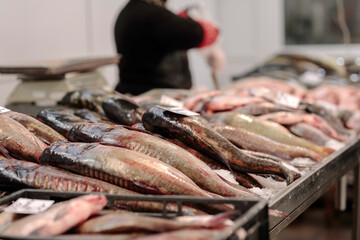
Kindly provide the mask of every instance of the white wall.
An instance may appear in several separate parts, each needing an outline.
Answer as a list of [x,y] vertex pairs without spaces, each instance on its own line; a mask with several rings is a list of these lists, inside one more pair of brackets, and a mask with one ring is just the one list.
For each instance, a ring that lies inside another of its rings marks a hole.
[[[0,63],[4,63],[54,59],[102,55],[111,55],[115,53],[115,47],[113,41],[113,27],[118,13],[128,0],[33,0],[29,1],[17,0],[0,0]],[[282,0],[203,0],[211,14],[221,27],[224,48],[228,63],[226,68],[219,76],[221,86],[229,85],[230,77],[250,68],[281,48],[282,44]],[[211,88],[212,84],[210,77],[210,72],[203,58],[193,49],[189,53],[191,68],[195,86],[205,85]],[[0,105],[4,105],[8,94],[14,88],[16,81],[12,76],[0,75],[0,88],[6,93],[0,95]],[[103,72],[111,85],[115,85],[117,78],[117,70],[115,66],[103,68]],[[169,0],[169,9],[178,10],[187,5],[202,0]]]

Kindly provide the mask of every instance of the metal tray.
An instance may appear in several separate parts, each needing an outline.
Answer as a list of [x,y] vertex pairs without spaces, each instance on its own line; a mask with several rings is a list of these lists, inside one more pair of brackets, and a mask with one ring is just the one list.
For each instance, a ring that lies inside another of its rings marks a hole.
[[[200,197],[178,196],[157,196],[153,195],[135,196],[116,195],[106,194],[109,203],[108,208],[113,208],[115,200],[144,201],[161,202],[164,206],[163,211],[160,215],[164,217],[172,217],[177,215],[181,215],[181,209],[183,205],[187,203],[196,204],[228,204],[233,205],[235,209],[239,210],[240,214],[234,221],[234,225],[220,232],[213,240],[223,240],[228,239],[235,240],[239,239],[254,240],[268,240],[268,211],[267,202],[264,200],[248,200],[232,198],[220,199],[213,199]],[[1,199],[0,200],[0,205],[10,203],[21,197],[36,199],[51,199],[56,201],[56,202],[65,200],[85,194],[89,194],[90,193],[67,192],[60,192],[44,190],[23,189]],[[28,240],[39,239],[43,240],[52,238],[16,237],[5,236],[0,234],[0,239],[9,240],[17,240],[21,239]],[[178,207],[178,212],[174,214],[170,214],[166,212],[165,207],[167,203],[176,203]],[[243,229],[242,234],[235,234],[241,229]],[[160,213],[147,214],[159,216]]]
[[341,177],[358,166],[360,158],[360,141],[359,136],[357,136],[348,141],[344,147],[337,151],[327,158],[321,163],[316,165],[307,173],[280,192],[269,201],[269,208],[278,210],[285,213],[286,217],[281,218],[270,216],[269,219],[270,238],[272,239],[283,229],[287,226],[310,206],[314,201],[320,197],[333,185],[339,181]]

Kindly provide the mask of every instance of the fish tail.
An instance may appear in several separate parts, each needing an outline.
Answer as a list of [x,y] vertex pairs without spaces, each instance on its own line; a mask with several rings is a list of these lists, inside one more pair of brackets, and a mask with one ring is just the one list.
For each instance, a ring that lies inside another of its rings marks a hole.
[[334,151],[335,153],[335,150],[331,148],[327,147],[322,147],[320,151],[319,150],[319,154],[323,157],[326,157],[333,153]]

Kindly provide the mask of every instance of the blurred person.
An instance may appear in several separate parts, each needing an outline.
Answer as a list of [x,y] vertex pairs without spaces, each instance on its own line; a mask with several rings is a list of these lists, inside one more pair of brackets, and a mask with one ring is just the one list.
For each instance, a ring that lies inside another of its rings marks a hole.
[[[165,8],[166,0],[130,0],[120,13],[116,21],[115,28],[115,41],[118,53],[122,55],[119,65],[119,82],[115,88],[118,92],[136,95],[143,93],[154,88],[178,88],[189,89],[192,85],[191,77],[186,50],[193,48],[202,48],[210,45],[214,43],[218,37],[219,33],[218,29],[212,22],[203,20],[195,20],[189,17],[186,10],[183,11],[176,15]],[[223,67],[225,59],[221,49],[215,47],[213,51],[207,51],[206,55],[207,61],[213,71],[219,70]]]

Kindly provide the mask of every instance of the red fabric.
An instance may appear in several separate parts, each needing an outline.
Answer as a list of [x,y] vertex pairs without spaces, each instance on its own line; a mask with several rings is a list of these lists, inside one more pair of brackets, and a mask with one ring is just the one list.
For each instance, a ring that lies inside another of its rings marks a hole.
[[177,14],[179,17],[187,18],[188,17],[188,13],[186,9],[184,10],[183,10]]
[[203,30],[204,34],[203,39],[198,48],[204,47],[210,45],[215,42],[219,34],[219,31],[217,27],[213,24],[209,22],[198,20],[196,20],[201,26]]

